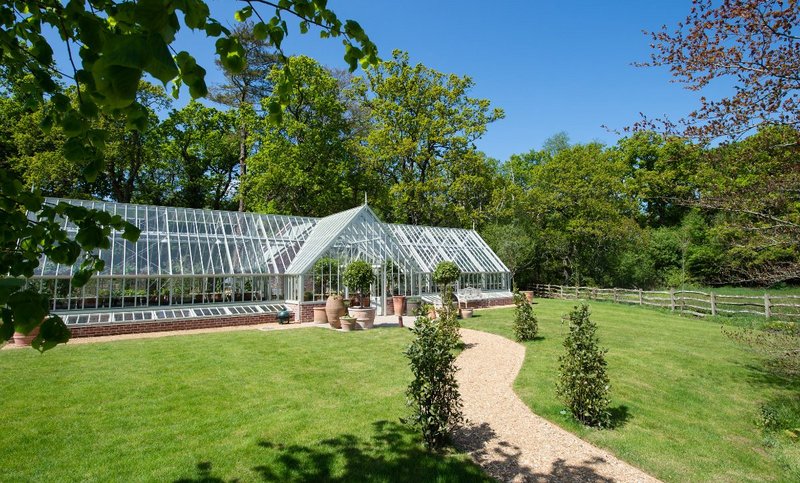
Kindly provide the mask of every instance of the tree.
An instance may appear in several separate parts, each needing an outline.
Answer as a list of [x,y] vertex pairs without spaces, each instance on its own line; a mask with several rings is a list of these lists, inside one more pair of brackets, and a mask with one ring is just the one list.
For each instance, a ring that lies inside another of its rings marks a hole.
[[[660,31],[648,33],[653,39],[651,60],[641,65],[668,67],[675,78],[692,90],[699,91],[712,83],[733,84],[736,91],[733,95],[716,99],[701,98],[701,106],[680,123],[661,121],[661,127],[669,131],[705,139],[723,136],[738,137],[762,125],[782,124],[800,128],[800,50],[796,47],[800,37],[800,8],[795,0],[728,0],[720,3],[709,0],[694,0],[690,14],[672,31],[665,26]],[[645,119],[637,127],[653,128],[657,123]]]
[[[181,51],[172,56],[170,49],[182,24],[189,28],[217,38],[216,50],[220,63],[234,73],[244,68],[243,47],[221,23],[210,17],[208,5],[202,0],[120,2],[112,0],[71,1],[66,4],[56,0],[17,0],[0,4],[0,53],[4,78],[17,79],[30,75],[33,81],[23,86],[23,95],[34,105],[48,104],[40,125],[46,130],[58,125],[66,136],[62,151],[66,160],[79,163],[88,182],[94,182],[104,167],[103,153],[107,133],[90,125],[101,114],[122,117],[130,128],[144,131],[148,120],[147,110],[135,99],[145,72],[165,84],[172,82],[175,95],[185,84],[193,98],[206,96],[205,71],[190,53]],[[16,328],[27,330],[30,323],[48,317],[46,296],[23,289],[25,277],[30,277],[43,254],[59,263],[72,265],[84,251],[106,246],[111,228],[122,230],[134,241],[138,235],[135,228],[116,217],[63,204],[53,208],[46,206],[40,192],[26,192],[16,173],[3,170],[0,174],[0,224],[8,230],[0,240],[0,304],[3,322],[0,332],[7,339]],[[237,20],[244,21],[255,13],[259,21],[253,26],[254,36],[269,40],[278,51],[289,28],[282,15],[298,16],[300,32],[306,33],[311,25],[319,27],[323,37],[342,37],[345,48],[344,58],[350,68],[377,63],[377,49],[357,22],[350,20],[343,22],[322,1],[282,0],[278,3],[265,0],[250,0],[236,15]],[[72,68],[70,79],[75,87],[76,97],[70,100],[59,81],[65,76],[55,68],[53,48],[44,33],[54,29],[65,45]],[[59,318],[49,317],[43,325],[39,348],[47,348],[51,342],[64,342],[69,332]],[[74,287],[82,287],[94,271],[102,269],[101,262],[90,254],[71,280]],[[281,120],[281,103],[291,92],[290,76],[276,89],[280,95],[268,107],[272,120]],[[66,214],[79,225],[75,240],[70,243],[66,232],[55,220]],[[275,8],[273,15],[265,20],[252,4]],[[31,221],[25,215],[25,210],[40,214]],[[73,54],[73,48],[79,55],[79,62]]]
[[562,399],[575,419],[588,426],[606,427],[610,425],[609,401],[608,396],[610,385],[606,370],[607,364],[605,359],[606,349],[601,349],[596,334],[597,326],[590,318],[589,305],[583,304],[569,313],[569,333],[564,342],[565,352],[559,359],[559,370],[560,376],[556,387],[558,396]]
[[[379,185],[372,172],[365,168],[358,146],[360,139],[358,122],[350,118],[339,80],[310,57],[298,56],[287,59],[286,64],[290,69],[295,85],[280,126],[263,126],[257,136],[259,151],[250,159],[250,176],[245,182],[247,205],[260,211],[310,216],[326,216],[352,207],[360,202],[366,190],[374,200],[378,198]],[[276,67],[271,74],[277,83],[284,72]]]
[[270,76],[271,70],[280,63],[281,59],[273,49],[271,43],[255,34],[254,25],[250,20],[233,27],[232,34],[243,48],[245,65],[241,71],[234,72],[227,68],[217,59],[217,64],[224,71],[226,83],[212,88],[212,100],[235,109],[237,116],[237,131],[239,142],[238,170],[240,183],[238,196],[239,202],[239,211],[245,211],[246,203],[245,193],[247,173],[247,161],[253,147],[251,140],[253,123],[257,118],[255,110],[260,108],[262,99],[270,97],[273,91],[273,80]]
[[193,101],[181,110],[172,111],[161,127],[164,145],[162,156],[162,176],[170,181],[172,189],[166,192],[162,187],[157,187],[152,196],[167,196],[156,200],[160,204],[199,208],[222,209],[231,198],[230,191],[236,175],[238,144],[234,114],[204,106],[198,102]]
[[481,235],[510,271],[512,277],[518,285],[517,275],[533,266],[535,253],[535,241],[521,223],[493,223],[481,230]]
[[489,100],[470,97],[469,91],[475,83],[469,78],[443,74],[421,64],[411,65],[408,54],[395,50],[391,59],[366,72],[366,81],[361,87],[362,98],[371,115],[372,128],[366,139],[367,157],[374,162],[374,168],[390,188],[387,210],[394,221],[417,224],[447,224],[453,222],[446,215],[448,207],[447,196],[448,187],[458,182],[461,170],[450,169],[452,165],[481,160],[475,153],[474,142],[485,133],[487,125],[504,116],[501,109],[491,109]]

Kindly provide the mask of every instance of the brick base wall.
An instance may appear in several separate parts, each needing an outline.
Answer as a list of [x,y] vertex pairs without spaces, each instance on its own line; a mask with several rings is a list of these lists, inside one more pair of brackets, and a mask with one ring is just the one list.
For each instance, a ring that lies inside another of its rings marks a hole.
[[469,308],[485,308],[496,307],[500,306],[513,305],[514,303],[513,297],[509,297],[505,298],[486,299],[471,301],[467,304]]
[[314,308],[325,307],[326,303],[325,301],[320,301],[318,302],[305,302],[302,304],[286,304],[287,309],[291,311],[294,315],[294,320],[301,322],[312,322],[314,317]]
[[72,337],[88,337],[155,332],[224,327],[233,326],[254,325],[277,322],[276,314],[272,313],[266,314],[261,313],[233,316],[221,316],[209,318],[182,319],[146,322],[122,323],[105,325],[71,326]]

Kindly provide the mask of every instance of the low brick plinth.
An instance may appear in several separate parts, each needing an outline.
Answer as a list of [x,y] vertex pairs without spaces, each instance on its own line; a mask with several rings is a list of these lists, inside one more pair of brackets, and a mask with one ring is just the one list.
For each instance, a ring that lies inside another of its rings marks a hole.
[[89,337],[141,333],[211,328],[250,325],[256,325],[268,323],[277,323],[276,313],[258,313],[254,314],[231,315],[202,318],[198,318],[120,323],[99,325],[69,326],[73,337]]

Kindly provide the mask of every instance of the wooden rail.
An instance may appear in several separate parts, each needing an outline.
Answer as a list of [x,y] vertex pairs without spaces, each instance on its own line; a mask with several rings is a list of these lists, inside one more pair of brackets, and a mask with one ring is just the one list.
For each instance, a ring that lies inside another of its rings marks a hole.
[[684,290],[656,291],[647,291],[639,289],[605,288],[539,284],[532,287],[536,296],[548,298],[602,300],[629,304],[667,308],[671,310],[698,316],[715,315],[735,315],[740,314],[761,316],[767,318],[800,319],[800,295],[778,295],[766,293],[762,296],[742,295],[725,295],[712,292],[708,293],[700,291]]

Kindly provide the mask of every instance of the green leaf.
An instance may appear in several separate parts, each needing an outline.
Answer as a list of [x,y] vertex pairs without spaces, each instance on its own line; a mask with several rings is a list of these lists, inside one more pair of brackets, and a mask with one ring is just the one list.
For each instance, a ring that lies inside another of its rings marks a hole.
[[146,66],[145,70],[166,85],[170,81],[180,74],[172,56],[169,51],[168,46],[160,36],[155,34],[150,34],[147,40],[151,55],[150,59]]
[[69,329],[60,317],[56,315],[52,315],[45,320],[41,325],[39,333],[32,343],[32,347],[42,352],[50,349],[59,344],[68,342],[72,334]]
[[247,6],[235,12],[234,17],[238,22],[243,22],[247,20],[252,14],[253,10],[251,6]]
[[8,307],[11,311],[14,319],[14,326],[15,330],[23,334],[28,334],[37,326],[41,323],[44,318],[48,313],[48,308],[47,297],[32,290],[22,290],[14,293],[9,296],[7,303]]

